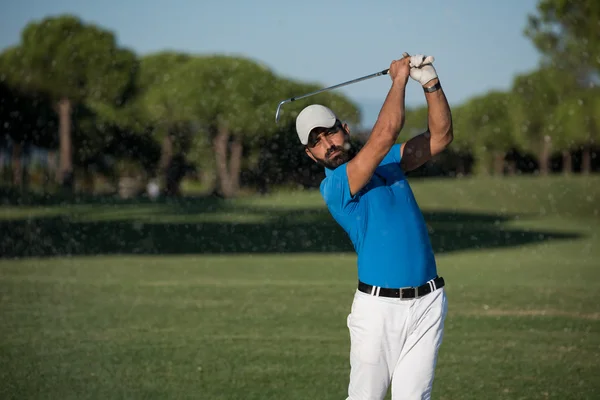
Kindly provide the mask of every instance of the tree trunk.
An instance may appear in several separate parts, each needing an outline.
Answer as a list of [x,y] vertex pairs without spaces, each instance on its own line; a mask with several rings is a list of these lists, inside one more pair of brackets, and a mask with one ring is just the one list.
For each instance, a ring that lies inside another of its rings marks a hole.
[[504,163],[505,155],[504,153],[500,151],[496,151],[495,153],[494,151],[494,174],[498,176],[502,176],[504,172]]
[[234,136],[231,146],[231,152],[229,162],[229,171],[231,182],[232,191],[232,195],[235,195],[239,191],[240,185],[240,177],[242,158],[243,147],[240,139]]
[[233,197],[233,186],[228,165],[227,158],[228,146],[230,135],[228,128],[225,126],[220,126],[213,142],[216,160],[216,166],[218,181],[217,183],[218,187],[217,189],[220,194],[225,197]]
[[84,172],[83,177],[83,182],[81,182],[81,186],[83,190],[84,193],[91,194],[93,195],[95,192],[95,174],[87,168]]
[[22,156],[23,154],[23,144],[19,142],[13,142],[12,155],[11,159],[13,178],[13,184],[18,187],[21,187],[23,182]]
[[563,149],[562,154],[563,173],[566,175],[572,174],[573,170],[572,161],[572,156],[570,150],[564,150]]
[[171,188],[169,185],[169,168],[171,164],[173,157],[173,143],[174,139],[172,135],[168,134],[164,137],[161,148],[161,155],[159,163],[159,175],[163,177],[163,183],[164,191],[166,195],[171,195]]
[[166,194],[170,196],[180,196],[181,192],[181,183],[183,179],[187,173],[187,163],[183,154],[180,152],[173,155],[171,162],[167,169],[166,182]]
[[516,162],[512,156],[507,162],[507,175],[512,176],[516,175],[517,171],[517,166]]
[[72,105],[70,99],[66,98],[62,98],[57,104],[57,108],[59,116],[59,122],[60,158],[58,179],[63,188],[73,190],[74,182],[72,156],[72,133],[71,129],[72,115]]
[[586,175],[591,173],[591,159],[592,161],[591,152],[591,146],[587,145],[583,147],[582,152],[581,173]]
[[544,175],[544,176],[549,174],[550,167],[549,162],[550,164],[551,141],[551,136],[545,135],[542,139],[541,148],[539,158],[539,171],[540,175]]
[[43,185],[44,191],[48,190],[48,185],[52,182],[58,181],[57,172],[57,167],[56,150],[48,150],[47,160],[47,164],[45,169],[45,173]]
[[489,176],[491,173],[490,169],[491,165],[491,161],[489,152],[485,149],[476,150],[476,162],[475,166],[476,174],[479,175]]

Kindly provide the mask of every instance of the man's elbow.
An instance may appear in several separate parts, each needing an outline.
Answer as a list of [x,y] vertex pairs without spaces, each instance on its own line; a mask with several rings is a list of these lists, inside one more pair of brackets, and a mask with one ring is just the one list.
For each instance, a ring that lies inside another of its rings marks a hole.
[[451,123],[448,126],[433,132],[430,130],[431,137],[438,145],[440,148],[444,149],[449,146],[452,142],[454,137],[453,134],[453,128]]
[[379,142],[385,143],[386,144],[391,143],[392,146],[396,141],[403,127],[405,122],[404,118],[399,118],[398,120],[381,123],[376,126],[371,134],[371,138],[377,138]]
[[385,152],[389,151],[389,150],[395,143],[399,134],[393,132],[395,131],[391,129],[382,134],[377,136],[372,136],[372,139],[378,148],[384,149]]
[[453,127],[451,123],[444,135],[445,141],[444,139],[445,145],[446,147],[450,145],[452,142],[454,138],[453,131]]
[[384,125],[383,131],[386,137],[392,138],[394,142],[399,135],[404,126],[405,122],[405,118],[403,115],[396,118]]

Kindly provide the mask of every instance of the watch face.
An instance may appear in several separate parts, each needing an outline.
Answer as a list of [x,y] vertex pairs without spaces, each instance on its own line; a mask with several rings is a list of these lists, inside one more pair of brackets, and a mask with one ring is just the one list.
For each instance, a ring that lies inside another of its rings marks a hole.
[[425,92],[433,92],[439,90],[441,88],[441,84],[439,82],[437,83],[431,87],[427,88],[423,88]]

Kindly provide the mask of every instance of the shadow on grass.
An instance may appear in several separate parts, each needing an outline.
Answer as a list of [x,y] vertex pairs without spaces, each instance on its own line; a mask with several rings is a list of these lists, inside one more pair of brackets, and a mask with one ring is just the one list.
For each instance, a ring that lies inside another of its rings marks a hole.
[[4,186],[0,186],[0,206],[52,207],[66,207],[82,205],[89,206],[111,206],[117,208],[120,206],[162,205],[174,208],[179,212],[191,213],[214,212],[229,206],[222,198],[214,196],[189,196],[178,198],[161,198],[158,200],[152,200],[146,197],[140,197],[128,199],[122,199],[114,195],[89,195],[85,194],[69,195],[58,193],[52,194],[29,191],[20,192],[12,188]]
[[[116,213],[119,218],[85,221],[65,215],[0,221],[0,228],[3,233],[0,242],[0,253],[3,258],[41,256],[124,254],[215,254],[260,253],[345,252],[354,252],[353,247],[346,234],[332,218],[326,208],[300,208],[288,209],[241,206],[215,198],[200,198],[161,202],[159,211],[154,209],[141,221],[138,214],[119,213],[119,206],[151,203],[146,201],[128,202],[110,200],[111,214]],[[433,247],[437,254],[472,249],[502,248],[552,240],[578,238],[576,234],[522,230],[506,227],[505,223],[514,217],[505,215],[424,211],[424,216],[428,224]],[[259,222],[233,222],[234,217],[222,222],[178,222],[168,221],[169,216],[183,216],[190,219],[195,215],[230,211],[238,214],[259,216]],[[152,219],[164,209],[166,222],[158,222]],[[94,199],[90,204],[108,204]],[[69,207],[68,203],[60,203],[61,207]]]

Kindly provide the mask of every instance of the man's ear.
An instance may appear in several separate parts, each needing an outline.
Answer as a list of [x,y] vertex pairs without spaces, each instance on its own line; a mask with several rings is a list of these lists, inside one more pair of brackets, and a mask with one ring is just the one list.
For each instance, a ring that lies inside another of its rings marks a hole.
[[350,129],[347,123],[344,123],[342,126],[343,129],[348,139],[350,139]]
[[347,123],[343,123],[342,128],[343,126],[343,129],[347,132],[345,133],[350,134],[350,129]]
[[307,148],[309,147],[305,147],[305,151],[308,156],[314,161],[317,162],[316,158],[314,156],[311,151]]

